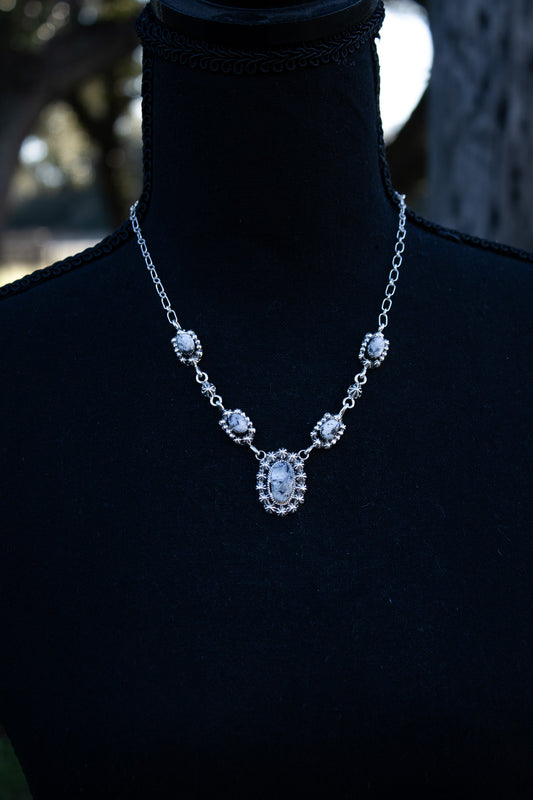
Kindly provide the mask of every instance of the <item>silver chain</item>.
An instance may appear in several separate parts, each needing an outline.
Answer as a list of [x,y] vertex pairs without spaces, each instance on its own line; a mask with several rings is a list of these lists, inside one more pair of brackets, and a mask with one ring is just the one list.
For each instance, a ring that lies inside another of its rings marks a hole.
[[[394,255],[392,261],[392,267],[389,274],[384,298],[381,305],[381,311],[378,318],[378,330],[381,334],[389,322],[388,315],[392,306],[392,299],[396,289],[400,268],[402,264],[405,247],[406,227],[406,211],[405,196],[395,192],[396,199],[399,205],[399,216]],[[342,419],[346,411],[354,408],[356,400],[362,396],[362,390],[367,381],[368,366],[365,365],[361,371],[354,376],[353,383],[348,389],[347,393],[342,402],[342,406],[339,414]]]
[[402,264],[405,247],[406,227],[406,218],[405,195],[396,195],[400,205],[399,220],[395,246],[395,253],[392,260],[392,268],[389,274],[389,280],[385,292],[385,296],[382,302],[381,308],[381,312],[378,319],[378,329],[381,333],[387,326],[389,321],[388,316],[392,306],[392,299],[396,289],[399,276],[399,271]]
[[142,232],[136,214],[136,209],[139,201],[135,201],[130,210],[130,220],[138,242],[140,249],[162,305],[170,324],[174,326],[177,330],[181,329],[176,313],[173,308],[157,272],[147,245],[142,235]]
[[[397,286],[405,248],[406,226],[406,213],[405,196],[395,193],[399,208],[399,217],[394,254],[383,301],[378,319],[378,330],[376,334],[367,334],[367,338],[381,336],[390,321],[388,317]],[[182,328],[159,276],[142,233],[136,214],[138,200],[130,207],[130,218],[133,230],[136,235],[140,250],[168,320],[178,333],[188,335],[193,333]],[[370,367],[379,365],[388,351],[388,341],[384,354],[374,362],[364,355],[364,341],[359,356],[363,364],[362,370],[356,374],[343,400],[340,411],[335,415],[325,415],[341,423],[345,413],[355,407],[356,400],[361,397],[363,388],[367,381],[367,372]],[[217,392],[215,385],[210,381],[207,372],[201,370],[195,360],[184,361],[195,366],[195,378],[212,406],[217,408],[224,414],[237,413],[226,410],[222,398]],[[306,462],[314,448],[331,445],[320,443],[320,439],[312,434],[313,441],[311,445],[297,454],[299,459]],[[257,459],[262,462],[268,455],[265,451],[255,448],[251,440],[243,439],[238,443],[246,443]],[[244,416],[243,412],[237,412]]]

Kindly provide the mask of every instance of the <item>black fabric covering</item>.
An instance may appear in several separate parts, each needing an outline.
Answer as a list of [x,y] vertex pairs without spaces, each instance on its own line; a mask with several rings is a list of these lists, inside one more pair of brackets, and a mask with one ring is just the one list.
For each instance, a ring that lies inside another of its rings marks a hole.
[[274,3],[268,7],[260,0],[245,0],[233,3],[213,3],[208,0],[152,0],[151,6],[157,19],[168,29],[176,30],[198,40],[230,44],[245,48],[268,45],[273,48],[285,44],[292,44],[319,39],[340,33],[350,26],[362,24],[380,4],[380,0],[312,0],[312,2]]
[[[308,491],[303,507],[286,519],[266,515],[254,491],[257,463],[248,449],[233,445],[218,425],[219,413],[201,396],[191,369],[178,364],[169,342],[172,333],[127,224],[96,249],[4,289],[1,308],[3,509],[0,565],[2,636],[0,712],[37,800],[72,798],[388,798],[403,790],[411,797],[531,797],[532,777],[530,449],[530,311],[532,255],[442,230],[410,214],[402,272],[387,331],[392,346],[383,367],[371,373],[341,441],[329,451],[314,452],[307,463]],[[300,450],[323,412],[336,412],[355,372],[360,341],[375,328],[393,252],[397,216],[384,163],[376,100],[376,62],[370,40],[337,61],[251,74],[218,70],[145,52],[145,188],[139,212],[152,255],[182,324],[197,331],[206,352],[202,362],[228,407],[244,409],[256,423],[258,448]]]

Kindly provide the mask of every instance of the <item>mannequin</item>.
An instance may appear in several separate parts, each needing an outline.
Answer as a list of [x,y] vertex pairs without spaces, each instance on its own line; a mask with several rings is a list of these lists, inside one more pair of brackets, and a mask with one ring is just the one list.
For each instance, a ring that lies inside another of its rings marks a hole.
[[[422,799],[481,789],[485,797],[524,796],[531,788],[531,639],[527,616],[532,560],[528,518],[526,390],[530,366],[524,359],[533,256],[435,227],[409,212],[405,257],[387,332],[391,351],[346,420],[348,430],[334,449],[314,452],[306,465],[309,489],[302,508],[284,518],[267,515],[255,496],[256,462],[248,449],[236,447],[218,427],[219,415],[200,394],[192,371],[177,362],[169,341],[172,336],[128,222],[99,247],[4,289],[1,320],[5,382],[2,442],[6,469],[0,578],[4,600],[1,716],[37,800],[77,797],[145,798],[384,797],[401,788]],[[205,349],[202,363],[230,408],[240,407],[254,420],[258,448],[300,450],[324,412],[337,410],[355,371],[361,339],[376,323],[394,249],[398,215],[384,159],[377,107],[377,65],[373,43],[382,12],[380,3],[330,4],[329,0],[276,9],[250,50],[235,42],[251,9],[231,9],[222,34],[206,3],[171,0],[144,11],[138,28],[145,48],[144,89],[145,186],[138,213],[154,261],[183,327],[195,329]]]

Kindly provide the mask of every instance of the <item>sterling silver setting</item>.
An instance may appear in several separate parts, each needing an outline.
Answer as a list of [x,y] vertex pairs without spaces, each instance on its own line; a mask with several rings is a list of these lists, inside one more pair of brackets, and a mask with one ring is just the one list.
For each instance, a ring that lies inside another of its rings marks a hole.
[[374,333],[367,333],[358,352],[362,368],[353,378],[337,414],[326,413],[310,432],[312,444],[296,453],[291,453],[284,449],[266,453],[254,446],[253,441],[256,431],[249,417],[239,409],[226,409],[221,395],[207,373],[197,365],[203,354],[201,343],[194,331],[183,329],[160,279],[142,232],[136,213],[137,201],[130,207],[130,221],[138,243],[140,251],[169,323],[176,330],[171,341],[175,352],[181,363],[195,368],[195,379],[203,396],[223,415],[219,424],[234,443],[248,446],[260,464],[256,485],[260,501],[267,512],[279,516],[284,516],[297,510],[303,502],[306,489],[306,476],[303,465],[314,449],[328,449],[338,442],[345,430],[344,415],[353,408],[362,396],[368,370],[380,366],[388,353],[389,343],[382,334],[389,322],[389,316],[403,258],[406,234],[406,211],[405,196],[396,193],[395,197],[399,207],[397,232],[392,263],[378,318],[378,330]]
[[240,444],[249,445],[252,443],[256,430],[250,418],[244,412],[238,409],[232,410],[224,410],[222,418],[218,423],[222,428],[235,443]]
[[362,343],[359,354],[359,358],[363,366],[370,368],[376,368],[380,366],[384,360],[389,350],[389,341],[383,335],[381,331],[373,333],[367,333]]
[[342,421],[340,415],[334,415],[328,412],[321,419],[315,426],[311,433],[311,438],[315,445],[320,448],[328,449],[338,442],[346,429],[346,425]]
[[[199,339],[193,330],[184,330],[179,328],[171,341],[174,350],[179,360],[186,365],[194,366],[199,362],[202,357],[203,353],[202,347]],[[190,344],[190,348],[185,349],[184,344]]]
[[259,499],[267,512],[282,516],[292,513],[303,503],[306,490],[306,474],[304,470],[304,461],[297,453],[289,453],[285,448],[265,454],[260,463],[260,467],[257,475],[256,488],[259,494]]

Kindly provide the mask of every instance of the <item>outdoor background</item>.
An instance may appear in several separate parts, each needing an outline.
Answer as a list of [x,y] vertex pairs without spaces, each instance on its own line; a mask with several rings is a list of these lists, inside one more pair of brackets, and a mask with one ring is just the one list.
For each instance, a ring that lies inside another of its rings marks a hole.
[[[0,0],[0,285],[74,253],[101,239],[127,217],[128,206],[141,190],[140,52],[133,23],[143,4],[135,0]],[[533,250],[533,3],[529,0],[389,0],[379,48],[382,67],[382,112],[394,183],[416,210],[441,223],[483,237]],[[431,71],[429,90],[424,91]]]
[[[141,128],[140,95],[141,55],[133,23],[143,4],[135,0],[0,0],[0,286],[97,242],[126,219],[130,203],[139,195],[141,186]],[[441,224],[533,251],[533,3],[529,0],[390,0],[379,46],[382,75],[382,113],[394,185],[407,194],[408,204]],[[30,796],[6,736],[0,727],[0,800],[28,800]]]

